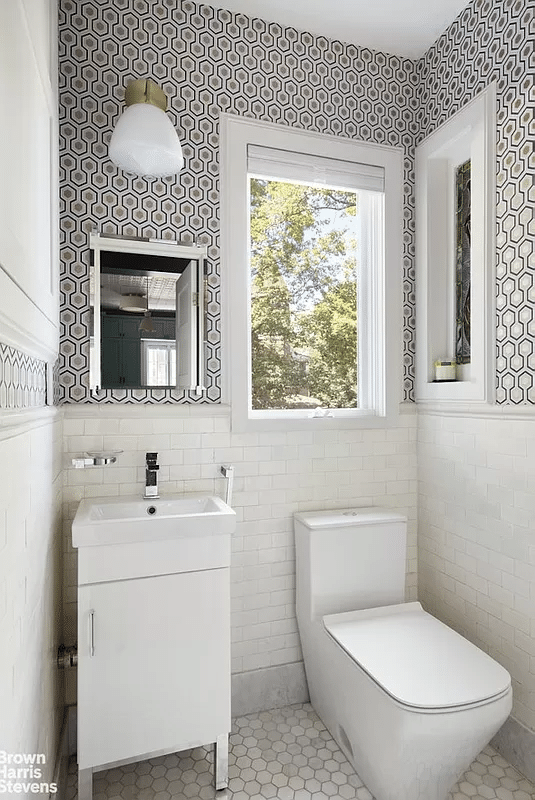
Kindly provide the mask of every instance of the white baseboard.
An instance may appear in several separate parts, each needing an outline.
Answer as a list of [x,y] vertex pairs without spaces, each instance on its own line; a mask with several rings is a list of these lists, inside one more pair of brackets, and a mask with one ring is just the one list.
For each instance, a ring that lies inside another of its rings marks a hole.
[[491,745],[508,761],[528,779],[535,782],[535,732],[527,728],[512,717],[509,718],[491,741]]
[[288,664],[261,669],[232,675],[232,699],[231,712],[233,717],[294,704],[307,702],[309,697],[303,662],[296,662]]

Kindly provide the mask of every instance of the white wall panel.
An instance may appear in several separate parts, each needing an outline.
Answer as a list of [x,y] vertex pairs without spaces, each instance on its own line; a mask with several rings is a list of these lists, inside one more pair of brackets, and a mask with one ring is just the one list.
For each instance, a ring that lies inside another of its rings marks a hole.
[[53,358],[57,352],[58,322],[57,208],[57,94],[53,84],[56,69],[51,69],[53,48],[50,43],[52,4],[46,0],[36,0],[31,4],[18,0],[0,4],[0,174],[0,289],[3,302],[0,317],[0,335],[3,341],[42,358]]

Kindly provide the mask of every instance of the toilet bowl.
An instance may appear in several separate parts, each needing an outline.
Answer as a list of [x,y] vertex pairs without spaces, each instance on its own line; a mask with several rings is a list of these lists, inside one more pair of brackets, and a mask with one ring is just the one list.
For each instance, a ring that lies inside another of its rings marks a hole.
[[424,610],[419,602],[404,603],[406,519],[392,511],[372,508],[295,515],[297,574],[297,614],[311,703],[376,800],[445,800],[452,786],[504,722],[512,708],[511,676],[498,663]]

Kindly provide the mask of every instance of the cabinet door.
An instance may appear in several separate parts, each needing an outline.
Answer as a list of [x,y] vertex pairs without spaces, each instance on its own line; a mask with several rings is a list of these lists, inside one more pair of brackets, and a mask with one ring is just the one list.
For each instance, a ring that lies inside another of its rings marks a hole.
[[125,338],[139,341],[140,339],[139,325],[143,317],[138,315],[130,317],[120,317],[120,324],[122,336]]
[[105,340],[109,338],[118,338],[122,336],[121,318],[115,315],[106,314],[102,314],[101,319],[101,332],[102,340]]
[[168,339],[175,339],[176,331],[176,322],[174,318],[172,319],[168,319],[164,321],[163,326],[163,338]]
[[122,386],[126,387],[137,388],[142,385],[141,374],[141,339],[125,339],[122,340],[122,346],[121,359],[122,357],[121,370],[123,379]]
[[230,730],[230,661],[229,570],[225,568],[79,587],[78,738],[78,760],[80,769],[129,760],[160,752],[172,752],[209,743]]
[[122,357],[122,339],[116,338],[102,338],[101,361],[101,378],[102,386],[107,388],[112,387],[118,387],[122,385],[122,379],[121,365]]

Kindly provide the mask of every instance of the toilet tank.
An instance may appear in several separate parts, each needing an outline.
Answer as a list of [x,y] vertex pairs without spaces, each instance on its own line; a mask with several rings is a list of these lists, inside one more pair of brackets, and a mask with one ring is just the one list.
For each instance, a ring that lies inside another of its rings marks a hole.
[[372,507],[339,509],[328,511],[298,513],[294,515],[296,554],[296,598],[298,619],[302,622],[334,613],[400,603],[404,602],[406,564],[406,517],[392,510]]

